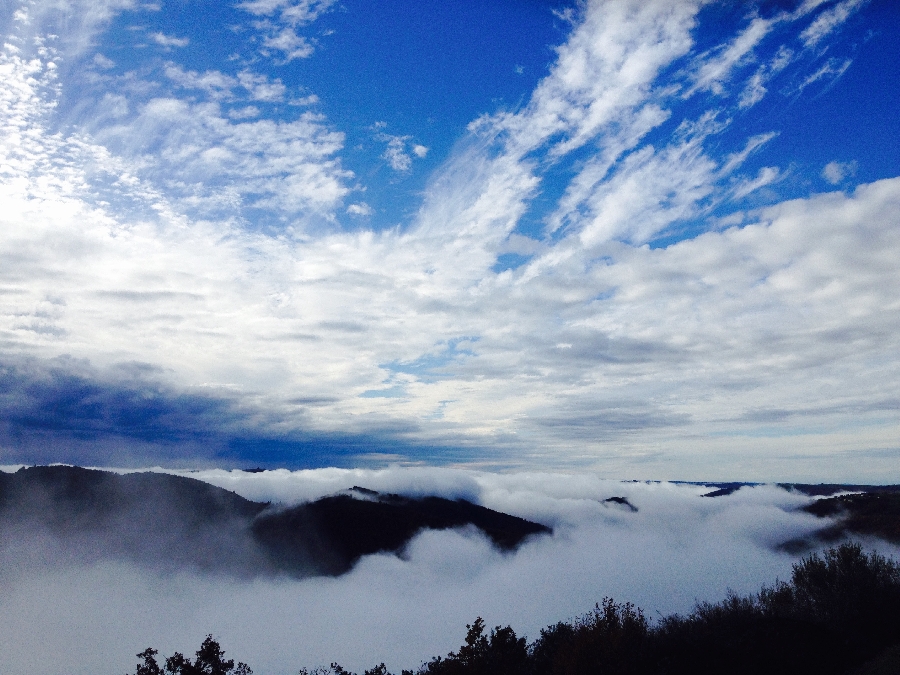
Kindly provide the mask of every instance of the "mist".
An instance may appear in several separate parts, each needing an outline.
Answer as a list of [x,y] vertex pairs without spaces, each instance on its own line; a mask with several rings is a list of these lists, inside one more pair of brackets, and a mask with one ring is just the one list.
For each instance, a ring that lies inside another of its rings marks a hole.
[[[400,555],[367,555],[346,576],[301,579],[207,574],[190,567],[152,565],[100,556],[93,561],[71,560],[45,535],[23,532],[2,542],[0,563],[0,625],[3,631],[0,670],[11,675],[126,673],[135,669],[136,654],[151,645],[166,656],[177,650],[192,655],[208,632],[218,638],[229,657],[247,662],[257,675],[284,675],[335,661],[357,673],[383,661],[394,673],[455,649],[462,643],[466,624],[481,615],[489,626],[508,625],[533,640],[544,626],[585,613],[605,596],[636,603],[652,618],[691,610],[697,601],[722,599],[729,590],[747,594],[788,575],[799,556],[786,553],[778,545],[818,530],[824,522],[797,509],[810,499],[775,486],[747,486],[725,497],[704,497],[712,488],[697,485],[611,481],[589,474],[495,473],[449,468],[395,467],[383,470],[235,471],[176,472],[219,485],[252,500],[292,503],[313,499],[356,485],[384,492],[466,498],[488,507],[552,526],[554,534],[530,538],[514,553],[500,553],[478,530],[427,531],[414,538]],[[898,558],[898,548],[868,540],[865,544]],[[637,509],[603,499],[622,497]]]

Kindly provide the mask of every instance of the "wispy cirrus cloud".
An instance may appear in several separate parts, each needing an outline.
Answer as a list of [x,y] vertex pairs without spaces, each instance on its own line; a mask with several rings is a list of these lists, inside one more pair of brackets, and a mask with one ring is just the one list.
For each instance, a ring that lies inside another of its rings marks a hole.
[[833,7],[821,12],[805,30],[801,33],[800,37],[806,47],[813,47],[842,24],[854,13],[864,6],[868,0],[844,0]]

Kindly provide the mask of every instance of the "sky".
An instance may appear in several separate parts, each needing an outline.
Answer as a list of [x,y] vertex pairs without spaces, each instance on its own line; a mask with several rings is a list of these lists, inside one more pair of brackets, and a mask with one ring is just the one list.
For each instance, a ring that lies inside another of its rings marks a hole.
[[[0,626],[4,647],[0,654],[0,670],[7,675],[87,675],[134,672],[138,653],[151,646],[167,657],[176,651],[193,656],[208,633],[217,637],[228,658],[247,662],[257,675],[288,675],[336,662],[358,674],[382,662],[395,674],[462,646],[467,625],[480,615],[489,628],[508,625],[531,643],[544,627],[584,615],[605,597],[638,605],[652,622],[674,613],[689,613],[697,601],[720,602],[729,590],[744,596],[788,578],[800,555],[778,550],[781,543],[813,533],[825,523],[797,509],[811,500],[773,485],[747,486],[725,497],[704,497],[712,488],[697,485],[604,480],[592,473],[500,472],[453,468],[396,466],[383,469],[322,469],[252,473],[217,469],[182,473],[224,487],[250,499],[291,503],[320,497],[358,484],[384,492],[464,497],[492,508],[553,526],[553,534],[529,540],[513,554],[500,552],[473,530],[424,531],[398,556],[383,554],[364,557],[350,573],[334,578],[240,578],[173,569],[171,563],[141,565],[112,558],[79,563],[68,549],[36,531],[0,538]],[[900,560],[900,546],[862,539],[863,546]],[[638,511],[603,499],[625,497]]]
[[900,461],[900,39],[900,5],[889,0],[738,2],[475,0],[471,2],[317,0],[173,1],[99,0],[6,0],[0,17],[0,464],[61,462],[109,466],[317,468],[419,465],[592,472],[621,479],[898,482]]

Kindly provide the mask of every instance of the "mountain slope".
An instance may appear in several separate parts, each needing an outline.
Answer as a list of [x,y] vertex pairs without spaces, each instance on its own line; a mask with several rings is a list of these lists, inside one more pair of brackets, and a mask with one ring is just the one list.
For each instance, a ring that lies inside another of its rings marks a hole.
[[243,576],[285,574],[296,577],[345,574],[362,556],[378,552],[398,552],[421,530],[472,526],[481,530],[495,545],[504,550],[514,549],[528,536],[551,532],[548,527],[464,501],[436,497],[414,498],[382,494],[356,487],[345,493],[290,507],[253,502],[228,491],[191,478],[155,473],[121,474],[66,466],[27,467],[12,474],[0,473],[0,534],[5,552],[31,550],[36,559],[87,562],[116,558],[166,570],[186,569]]

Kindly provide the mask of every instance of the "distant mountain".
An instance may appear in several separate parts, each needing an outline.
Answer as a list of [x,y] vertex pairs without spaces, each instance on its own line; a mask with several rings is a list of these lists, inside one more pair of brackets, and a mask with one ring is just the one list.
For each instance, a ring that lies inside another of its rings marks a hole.
[[850,534],[875,536],[900,545],[900,491],[879,490],[877,491],[841,495],[820,499],[807,506],[802,510],[820,517],[835,517],[837,521],[820,531],[817,535],[825,541],[834,541]]
[[779,483],[778,487],[802,493],[808,496],[831,496],[840,493],[854,492],[861,493],[900,493],[900,485],[870,485],[848,484],[812,484],[790,483]]
[[810,536],[790,540],[781,545],[782,549],[795,553],[801,553],[826,543],[830,544],[857,535],[876,537],[900,545],[900,485],[816,484],[778,484],[782,487],[817,499],[801,508],[806,512],[823,519],[829,519],[825,525]]
[[[792,553],[803,553],[826,543],[830,544],[854,535],[872,536],[900,545],[900,485],[821,484],[779,483],[778,487],[816,499],[800,509],[806,512],[831,521],[810,536],[789,540],[778,547]],[[706,497],[724,497],[730,495],[744,487],[752,487],[760,484],[747,482],[713,483],[681,482],[685,484],[706,486],[718,488],[702,495]]]
[[399,552],[422,529],[479,528],[499,549],[513,550],[529,536],[551,533],[548,527],[461,500],[451,500],[437,497],[411,498],[356,487],[336,495],[289,507],[253,502],[224,489],[191,478],[155,473],[121,474],[66,466],[24,467],[12,475],[0,472],[0,540],[7,549],[39,545],[41,557],[88,562],[109,558],[122,559],[163,569],[190,569],[243,576],[286,574],[295,577],[344,574],[364,555],[380,552]]

